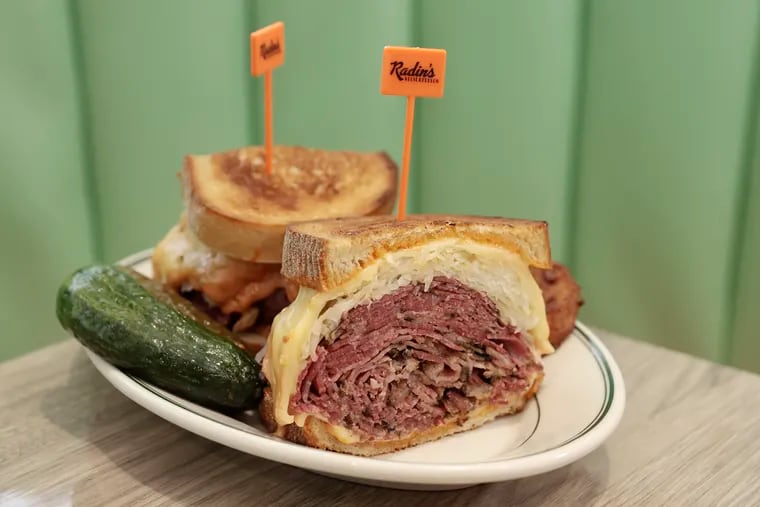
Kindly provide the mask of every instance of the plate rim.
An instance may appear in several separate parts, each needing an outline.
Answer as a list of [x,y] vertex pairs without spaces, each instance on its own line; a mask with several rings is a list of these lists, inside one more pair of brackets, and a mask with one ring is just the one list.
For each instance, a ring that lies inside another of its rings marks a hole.
[[[152,389],[151,385],[124,372],[108,363],[93,352],[83,347],[96,368],[116,389],[134,402],[175,425],[223,445],[266,459],[309,470],[351,478],[410,484],[443,485],[460,485],[501,481],[525,477],[554,470],[582,458],[600,446],[618,426],[624,411],[626,399],[625,385],[619,367],[602,341],[586,326],[578,321],[575,328],[584,339],[586,346],[601,368],[606,386],[605,402],[597,415],[584,429],[557,446],[521,456],[470,463],[434,463],[402,462],[343,454],[309,447],[243,430],[210,418],[178,404]],[[150,258],[152,249],[147,249],[126,257],[117,263],[131,267]]]

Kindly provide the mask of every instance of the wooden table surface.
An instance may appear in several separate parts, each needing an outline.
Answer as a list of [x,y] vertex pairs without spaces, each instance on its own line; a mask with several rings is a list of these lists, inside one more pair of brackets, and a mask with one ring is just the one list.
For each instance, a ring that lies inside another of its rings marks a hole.
[[374,488],[327,478],[241,453],[198,437],[163,420],[128,400],[102,378],[76,342],[69,340],[0,365],[0,505],[176,505],[193,504],[300,505],[523,505],[706,505],[760,505],[760,377],[602,332],[599,333],[623,369],[628,398],[626,412],[618,429],[603,446],[580,461],[559,470],[531,478],[446,492],[413,492]]

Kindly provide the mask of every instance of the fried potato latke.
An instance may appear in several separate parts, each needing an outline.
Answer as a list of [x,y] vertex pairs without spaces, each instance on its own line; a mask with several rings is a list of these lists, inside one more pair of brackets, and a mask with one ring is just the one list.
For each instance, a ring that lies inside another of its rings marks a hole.
[[531,268],[531,272],[542,290],[550,332],[549,342],[556,348],[571,334],[580,308],[584,303],[581,293],[581,289],[574,279],[566,266],[555,262],[551,269],[543,269]]

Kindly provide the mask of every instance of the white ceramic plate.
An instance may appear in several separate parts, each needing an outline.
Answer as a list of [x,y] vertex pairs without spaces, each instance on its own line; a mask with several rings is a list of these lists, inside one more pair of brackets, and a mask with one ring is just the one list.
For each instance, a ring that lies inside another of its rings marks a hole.
[[[545,357],[545,379],[537,395],[520,414],[503,417],[478,429],[406,450],[372,458],[357,457],[314,449],[283,440],[266,433],[254,413],[235,419],[202,407],[164,391],[121,371],[88,350],[89,358],[105,378],[127,397],[163,418],[185,429],[214,441],[250,454],[331,476],[372,485],[410,489],[450,489],[520,478],[556,469],[581,458],[602,444],[618,424],[624,411],[625,393],[622,376],[613,358],[598,338],[579,322],[573,333],[553,355]],[[149,252],[142,252],[124,260],[123,264],[130,265],[150,277]]]

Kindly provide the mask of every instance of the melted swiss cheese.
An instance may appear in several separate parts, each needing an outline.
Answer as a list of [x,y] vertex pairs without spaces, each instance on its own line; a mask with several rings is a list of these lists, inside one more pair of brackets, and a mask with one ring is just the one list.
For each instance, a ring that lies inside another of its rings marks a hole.
[[[409,283],[425,283],[427,288],[435,276],[445,276],[460,280],[471,288],[486,293],[498,307],[502,321],[513,325],[528,336],[537,357],[555,351],[548,339],[549,331],[542,294],[527,265],[518,255],[501,248],[460,239],[447,239],[387,254],[358,272],[354,277],[340,286],[325,292],[318,292],[311,288],[301,287],[296,299],[275,318],[268,341],[263,369],[273,391],[275,420],[282,426],[293,423],[303,426],[306,414],[289,414],[289,401],[297,388],[298,378],[323,337],[327,336],[338,324],[342,315],[351,308],[379,298]],[[339,439],[345,441],[353,440],[353,436],[341,433]],[[323,312],[328,302],[334,303]]]

